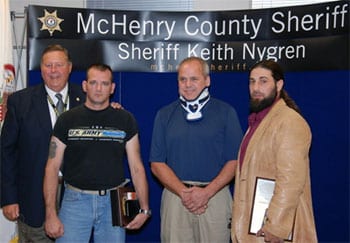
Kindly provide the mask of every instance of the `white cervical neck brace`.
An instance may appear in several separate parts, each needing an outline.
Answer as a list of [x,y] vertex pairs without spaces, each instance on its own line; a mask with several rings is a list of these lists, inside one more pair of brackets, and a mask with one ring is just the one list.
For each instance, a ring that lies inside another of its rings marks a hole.
[[185,99],[183,96],[180,96],[180,101],[182,106],[185,110],[187,113],[187,115],[186,119],[189,121],[193,121],[198,120],[202,118],[202,115],[201,110],[209,100],[210,98],[208,87],[207,87],[205,88],[204,88],[198,97],[193,100],[190,101]]

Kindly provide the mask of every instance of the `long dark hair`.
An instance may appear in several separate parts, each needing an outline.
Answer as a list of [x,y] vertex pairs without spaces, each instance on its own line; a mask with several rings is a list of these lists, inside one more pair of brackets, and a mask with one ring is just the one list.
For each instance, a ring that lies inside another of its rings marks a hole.
[[[252,66],[249,72],[249,76],[250,76],[250,72],[254,69],[258,67],[260,67],[271,71],[273,77],[275,82],[279,80],[285,80],[284,76],[284,72],[281,66],[276,62],[272,60],[263,60],[259,62],[258,62]],[[294,101],[283,88],[280,92],[280,97],[286,102],[287,106],[293,109],[301,115],[301,111]]]

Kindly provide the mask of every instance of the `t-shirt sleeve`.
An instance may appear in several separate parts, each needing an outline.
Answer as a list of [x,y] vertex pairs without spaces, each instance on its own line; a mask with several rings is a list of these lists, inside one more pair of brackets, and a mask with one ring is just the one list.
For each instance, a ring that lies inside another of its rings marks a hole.
[[62,142],[65,144],[67,143],[67,134],[66,127],[64,125],[64,115],[62,114],[63,115],[59,116],[54,126],[54,127],[52,135],[56,137]]
[[126,138],[126,141],[129,141],[133,136],[134,138],[134,135],[138,133],[138,125],[136,120],[134,116],[130,113],[127,114],[129,114],[128,116],[128,120],[127,122],[128,126],[128,130]]
[[151,145],[149,161],[152,162],[165,162],[166,160],[166,152],[165,145],[166,147],[165,134],[165,125],[160,111],[159,110],[155,118],[154,123],[152,135]]
[[236,112],[233,108],[229,110],[227,118],[226,130],[226,135],[225,140],[227,141],[223,144],[226,146],[224,151],[226,151],[226,161],[234,159],[234,160],[238,159],[238,153],[241,141],[243,136],[241,126]]

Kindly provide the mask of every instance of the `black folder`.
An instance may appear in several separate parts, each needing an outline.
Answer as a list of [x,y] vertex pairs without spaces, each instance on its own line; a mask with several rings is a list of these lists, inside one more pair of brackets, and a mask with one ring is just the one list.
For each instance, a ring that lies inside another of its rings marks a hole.
[[133,187],[127,187],[119,187],[115,190],[111,190],[110,195],[111,199],[112,219],[112,225],[115,226],[125,227],[132,221],[139,212],[140,208],[139,202],[135,191]]

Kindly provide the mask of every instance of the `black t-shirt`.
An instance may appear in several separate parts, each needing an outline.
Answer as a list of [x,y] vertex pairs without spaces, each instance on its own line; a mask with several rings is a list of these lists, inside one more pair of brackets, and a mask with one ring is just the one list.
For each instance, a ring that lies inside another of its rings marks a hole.
[[99,190],[111,188],[116,186],[123,182],[124,178],[123,158],[124,158],[126,142],[134,136],[138,132],[137,123],[132,114],[122,109],[114,109],[110,107],[100,111],[90,110],[85,105],[81,105],[62,114],[58,119],[55,125],[53,135],[62,141],[66,146],[63,165],[63,178],[67,183],[79,188],[87,190]]

